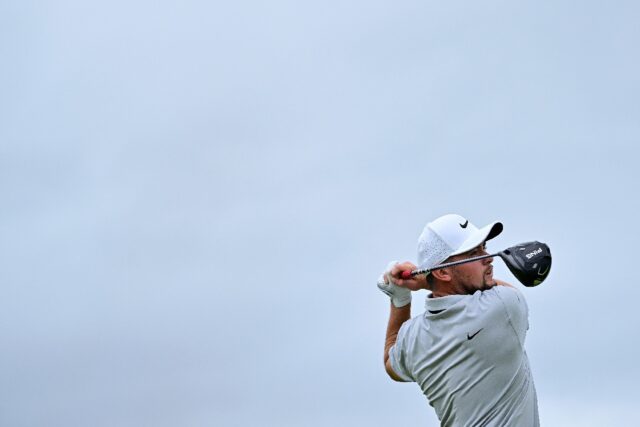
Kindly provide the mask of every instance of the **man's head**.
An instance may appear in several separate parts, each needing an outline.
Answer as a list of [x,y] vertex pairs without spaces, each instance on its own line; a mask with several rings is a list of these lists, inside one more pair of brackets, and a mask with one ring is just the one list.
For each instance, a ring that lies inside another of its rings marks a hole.
[[[418,268],[423,269],[429,269],[444,262],[455,261],[485,254],[486,242],[500,234],[503,228],[501,222],[494,222],[480,229],[461,216],[454,214],[449,214],[438,218],[426,225],[418,241]],[[487,259],[438,270],[431,272],[427,277],[427,282],[433,291],[436,287],[449,289],[451,293],[472,293],[476,290],[488,288],[494,281],[492,275],[492,258]]]

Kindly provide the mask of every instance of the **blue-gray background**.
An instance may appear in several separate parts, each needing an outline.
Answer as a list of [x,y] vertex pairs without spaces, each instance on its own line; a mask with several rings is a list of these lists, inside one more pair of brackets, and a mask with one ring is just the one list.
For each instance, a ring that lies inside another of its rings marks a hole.
[[[637,2],[488,2],[363,1],[111,2],[10,0],[0,4],[0,239],[0,426],[338,426],[437,425],[437,419],[416,385],[391,383],[382,369],[382,349],[389,303],[373,284],[389,259],[414,259],[415,241],[425,223],[443,213],[458,212],[480,226],[499,218],[506,230],[489,248],[495,250],[533,238],[549,243],[555,258],[550,278],[542,287],[524,290],[529,300],[531,326],[527,345],[539,395],[543,426],[629,425],[637,416],[639,365],[637,308],[638,160],[640,77],[638,7]],[[425,292],[414,295],[414,315],[420,313]],[[516,281],[497,260],[496,276]]]

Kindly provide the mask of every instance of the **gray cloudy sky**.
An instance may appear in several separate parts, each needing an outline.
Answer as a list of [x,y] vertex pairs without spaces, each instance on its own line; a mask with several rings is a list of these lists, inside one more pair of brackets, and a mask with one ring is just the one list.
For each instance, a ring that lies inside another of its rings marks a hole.
[[[375,288],[375,279],[390,259],[415,259],[415,242],[426,221],[456,211],[480,226],[499,218],[506,228],[490,250],[533,239],[548,242],[555,258],[552,274],[542,287],[524,290],[531,310],[527,347],[539,395],[540,417],[544,426],[628,425],[636,418],[640,372],[635,300],[640,296],[634,271],[639,207],[637,195],[640,79],[638,5],[634,2],[485,2],[363,1],[111,2],[10,0],[0,4],[0,268],[0,425],[13,427],[126,426],[337,426],[436,425],[438,420],[415,384],[395,384],[386,377],[381,360],[389,301]],[[414,315],[421,313],[425,293],[414,295]],[[498,260],[496,276],[516,281]]]

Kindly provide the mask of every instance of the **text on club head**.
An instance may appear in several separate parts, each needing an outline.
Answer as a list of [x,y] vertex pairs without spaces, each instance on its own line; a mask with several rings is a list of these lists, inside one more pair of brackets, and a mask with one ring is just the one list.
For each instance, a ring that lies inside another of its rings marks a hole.
[[539,248],[525,255],[527,259],[531,259],[534,256],[541,253],[542,252],[542,248]]

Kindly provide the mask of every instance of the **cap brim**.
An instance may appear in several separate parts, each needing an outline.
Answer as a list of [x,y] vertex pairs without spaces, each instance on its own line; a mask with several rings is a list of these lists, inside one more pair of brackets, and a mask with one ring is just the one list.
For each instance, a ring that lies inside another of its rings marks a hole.
[[497,236],[502,232],[503,228],[502,223],[496,221],[480,229],[468,238],[463,243],[455,252],[450,255],[451,256],[458,255],[469,251],[480,245],[484,242],[493,238]]

